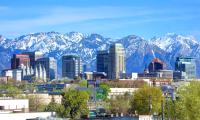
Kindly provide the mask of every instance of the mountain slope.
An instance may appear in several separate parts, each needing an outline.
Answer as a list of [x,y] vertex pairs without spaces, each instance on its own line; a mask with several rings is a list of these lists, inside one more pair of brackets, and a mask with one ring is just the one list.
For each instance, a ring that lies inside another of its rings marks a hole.
[[138,36],[134,35],[130,35],[114,41],[110,38],[105,38],[98,34],[84,34],[77,32],[72,32],[63,34],[56,32],[41,32],[37,33],[24,35],[14,39],[7,39],[1,36],[0,37],[0,51],[1,49],[0,55],[4,56],[0,61],[0,70],[10,67],[10,58],[13,53],[18,53],[24,51],[41,51],[46,56],[51,56],[55,57],[58,61],[59,69],[61,65],[61,59],[62,55],[67,54],[77,54],[81,56],[85,64],[87,64],[88,70],[95,70],[96,52],[98,50],[103,50],[108,49],[110,45],[114,42],[122,43],[124,45],[126,52],[126,59],[127,72],[142,72],[147,64],[148,65],[153,58],[157,57],[164,61],[167,65],[169,69],[173,69],[174,65],[175,58],[178,56],[187,56],[196,57],[197,61],[198,74],[200,74],[199,67],[200,69],[200,44],[194,37],[190,36],[184,36],[170,33],[160,38],[153,38],[150,40],[146,40]]
[[[46,33],[43,32],[39,33],[24,35],[12,40],[3,38],[2,36],[0,39],[0,47],[11,50],[12,50],[14,54],[17,51],[38,51],[42,52],[45,56],[51,56],[55,57],[58,61],[59,67],[61,64],[61,57],[65,54],[77,54],[81,56],[84,62],[85,63],[89,65],[91,62],[95,60],[96,55],[96,51],[99,50],[108,49],[110,42],[111,44],[111,39],[107,38],[105,38],[101,35],[95,34],[88,35],[76,32],[72,32],[64,34],[63,34],[56,32],[48,32]],[[87,67],[91,68],[95,68],[91,66],[89,66]],[[93,64],[94,66],[94,61]]]

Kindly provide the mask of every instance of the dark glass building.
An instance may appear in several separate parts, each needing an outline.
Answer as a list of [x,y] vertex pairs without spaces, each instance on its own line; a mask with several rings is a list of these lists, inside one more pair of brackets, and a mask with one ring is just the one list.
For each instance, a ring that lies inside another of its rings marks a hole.
[[149,73],[156,72],[160,70],[164,70],[166,67],[165,63],[160,60],[161,59],[156,58],[152,60],[148,67]]
[[38,59],[43,57],[43,54],[40,52],[34,51],[36,52],[25,52],[21,54],[28,55],[29,55],[30,60],[30,64],[32,68],[35,68],[35,61]]
[[18,69],[22,67],[20,66],[25,66],[30,67],[30,60],[29,55],[19,54],[14,54],[12,58],[11,59],[11,69]]
[[185,80],[194,79],[196,78],[196,63],[194,58],[190,57],[177,57],[175,64],[175,71],[180,72],[181,72],[182,79],[187,79]]
[[82,72],[82,62],[80,57],[76,55],[64,55],[62,58],[62,77],[67,77],[71,79],[73,79],[79,76],[80,76],[80,75]]
[[96,57],[97,63],[96,61],[97,65],[96,63],[97,72],[105,72],[108,76],[108,72],[109,58],[109,52],[106,50],[102,50],[104,51],[97,51],[97,55]]
[[[37,59],[36,63],[36,68],[39,68],[37,66],[41,66],[42,70],[40,70],[40,72],[44,72],[45,70],[46,75],[45,76],[47,81],[55,79],[57,79],[57,61],[52,57],[49,57],[45,58],[41,58]],[[37,71],[39,71],[38,69]]]

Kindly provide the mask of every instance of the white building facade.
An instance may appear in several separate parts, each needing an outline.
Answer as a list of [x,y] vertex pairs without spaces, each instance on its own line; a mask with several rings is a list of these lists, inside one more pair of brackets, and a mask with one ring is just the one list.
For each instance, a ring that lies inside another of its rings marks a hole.
[[22,70],[20,69],[10,69],[6,70],[3,70],[2,72],[2,76],[5,77],[9,77],[13,79],[13,80],[20,81],[22,80]]
[[27,99],[13,99],[9,97],[1,97],[0,100],[0,113],[8,113],[23,112],[29,112],[29,100]]

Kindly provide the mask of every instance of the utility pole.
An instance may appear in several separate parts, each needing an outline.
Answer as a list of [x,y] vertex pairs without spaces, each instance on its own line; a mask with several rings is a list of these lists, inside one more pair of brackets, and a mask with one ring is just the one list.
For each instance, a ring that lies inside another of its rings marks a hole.
[[152,106],[152,98],[150,94],[149,96],[149,118],[151,116]]
[[173,110],[174,108],[174,120],[176,120],[176,96],[174,96],[174,98],[172,100],[174,106]]
[[161,100],[161,104],[162,112],[162,118],[160,119],[164,120],[164,104],[163,100]]
[[149,99],[149,115],[151,115],[152,105],[152,98],[150,94]]

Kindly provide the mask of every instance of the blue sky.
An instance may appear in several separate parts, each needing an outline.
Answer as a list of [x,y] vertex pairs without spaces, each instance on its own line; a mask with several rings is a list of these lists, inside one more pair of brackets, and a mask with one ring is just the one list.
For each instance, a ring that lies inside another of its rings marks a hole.
[[186,35],[192,35],[200,40],[200,0],[11,0],[0,0],[0,33],[5,37],[11,38],[30,33],[41,32],[55,31],[63,33],[74,31],[85,33],[98,33],[106,37],[119,38],[124,37],[128,35],[134,34],[149,39],[155,36],[161,37],[167,33],[174,33]]

